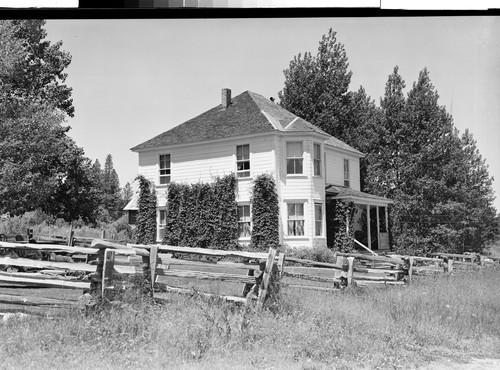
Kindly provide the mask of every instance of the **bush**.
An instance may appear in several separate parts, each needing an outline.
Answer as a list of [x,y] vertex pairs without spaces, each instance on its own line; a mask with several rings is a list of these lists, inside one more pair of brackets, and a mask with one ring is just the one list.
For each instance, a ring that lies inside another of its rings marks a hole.
[[214,183],[198,183],[189,185],[176,183],[169,184],[167,192],[167,202],[165,236],[163,242],[164,244],[194,247],[230,250],[236,249],[238,240],[236,192],[237,184],[235,174],[216,178]]
[[280,239],[279,230],[279,202],[275,182],[272,176],[268,174],[262,174],[255,178],[252,191],[252,223],[251,248],[262,251],[266,250],[270,247],[274,248],[278,248]]

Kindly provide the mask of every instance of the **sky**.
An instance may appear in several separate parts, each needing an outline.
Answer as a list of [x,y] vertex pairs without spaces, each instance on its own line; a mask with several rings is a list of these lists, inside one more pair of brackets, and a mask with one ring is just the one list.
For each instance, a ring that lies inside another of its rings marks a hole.
[[138,172],[138,154],[130,151],[132,147],[180,124],[219,104],[222,88],[231,88],[233,97],[247,90],[276,99],[284,84],[284,72],[295,55],[306,52],[316,53],[320,39],[331,28],[337,32],[337,41],[345,46],[352,77],[349,90],[354,91],[362,85],[368,94],[379,105],[389,75],[397,64],[408,92],[423,68],[427,67],[432,82],[440,97],[439,101],[453,117],[455,125],[461,133],[469,128],[494,180],[493,187],[496,193],[495,207],[500,211],[500,16],[428,16],[422,17],[276,18],[205,19],[47,20],[47,40],[64,42],[62,48],[72,55],[66,84],[73,88],[74,118],[67,118],[72,130],[68,133],[93,161],[97,158],[103,166],[106,154],[111,154],[122,186],[134,179]]

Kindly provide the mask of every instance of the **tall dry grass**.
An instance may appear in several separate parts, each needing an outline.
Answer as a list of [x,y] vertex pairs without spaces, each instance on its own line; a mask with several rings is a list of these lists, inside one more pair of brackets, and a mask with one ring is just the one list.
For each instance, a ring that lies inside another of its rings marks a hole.
[[201,368],[227,369],[242,368],[309,369],[318,368],[409,368],[425,364],[434,358],[446,356],[464,360],[469,356],[497,356],[500,352],[500,290],[500,268],[485,268],[480,271],[433,278],[420,278],[412,286],[328,293],[301,291],[285,291],[263,311],[259,312],[250,307],[236,305],[219,300],[168,294],[165,302],[159,305],[130,295],[122,307],[103,310],[87,317],[74,313],[55,320],[34,319],[23,322],[10,322],[1,328],[0,347],[3,368],[79,369],[84,368]]

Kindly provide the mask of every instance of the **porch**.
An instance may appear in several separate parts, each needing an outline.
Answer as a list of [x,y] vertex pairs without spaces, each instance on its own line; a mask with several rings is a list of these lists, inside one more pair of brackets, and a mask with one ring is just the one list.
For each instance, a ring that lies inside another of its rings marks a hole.
[[394,202],[392,200],[359,191],[346,187],[331,185],[326,185],[326,201],[329,202],[337,200],[354,203],[355,209],[353,217],[353,232],[356,244],[360,244],[370,250],[390,250],[389,235],[389,229],[388,206]]

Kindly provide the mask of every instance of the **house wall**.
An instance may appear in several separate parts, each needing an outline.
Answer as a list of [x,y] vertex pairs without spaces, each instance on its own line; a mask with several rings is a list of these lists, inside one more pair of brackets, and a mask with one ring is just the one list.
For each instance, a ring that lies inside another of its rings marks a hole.
[[326,160],[326,183],[335,185],[344,186],[343,159],[349,159],[350,167],[350,186],[352,189],[360,191],[360,166],[358,157],[336,149],[330,146],[325,146]]
[[[323,165],[321,176],[314,176],[313,157],[313,143],[318,143],[322,144],[322,140],[316,137],[308,136],[285,135],[276,140],[276,155],[277,169],[276,173],[278,174],[277,185],[280,198],[281,231],[282,243],[292,247],[310,247],[314,245],[326,245],[326,232],[324,224],[325,194],[325,183],[324,170]],[[286,173],[286,145],[287,141],[301,141],[303,145],[303,174],[298,175]],[[304,235],[300,236],[288,235],[288,203],[304,203]],[[323,226],[322,235],[318,237],[315,236],[315,223],[314,204],[316,203],[321,204],[323,208]]]
[[[315,245],[326,245],[325,196],[325,187],[327,183],[343,186],[343,158],[350,159],[350,185],[353,189],[360,190],[359,175],[359,158],[329,146],[324,146],[322,137],[293,133],[283,133],[275,135],[265,135],[207,143],[201,143],[154,150],[139,153],[139,173],[156,185],[159,209],[166,209],[166,185],[159,185],[159,154],[171,154],[171,181],[183,183],[210,182],[217,176],[223,176],[236,171],[236,145],[250,144],[250,178],[238,178],[237,203],[250,204],[252,179],[264,172],[275,176],[280,204],[280,230],[281,242],[291,247],[311,247]],[[303,173],[299,175],[288,175],[286,169],[286,141],[303,141]],[[288,203],[304,203],[304,236],[288,236]],[[323,153],[321,167],[321,176],[314,176],[313,147],[314,142],[321,144]],[[322,204],[322,232],[320,236],[315,236],[315,204]],[[251,240],[247,238],[239,242],[247,243]]]
[[238,178],[237,202],[250,202],[251,178],[263,173],[274,173],[274,136],[267,135],[248,139],[234,140],[215,143],[201,143],[162,150],[157,150],[139,153],[139,162],[140,174],[155,184],[158,196],[158,205],[163,207],[166,203],[165,190],[167,185],[159,185],[159,154],[171,154],[171,181],[182,183],[212,182],[215,177],[227,175],[236,171],[236,146],[246,144],[250,145],[250,178]]

